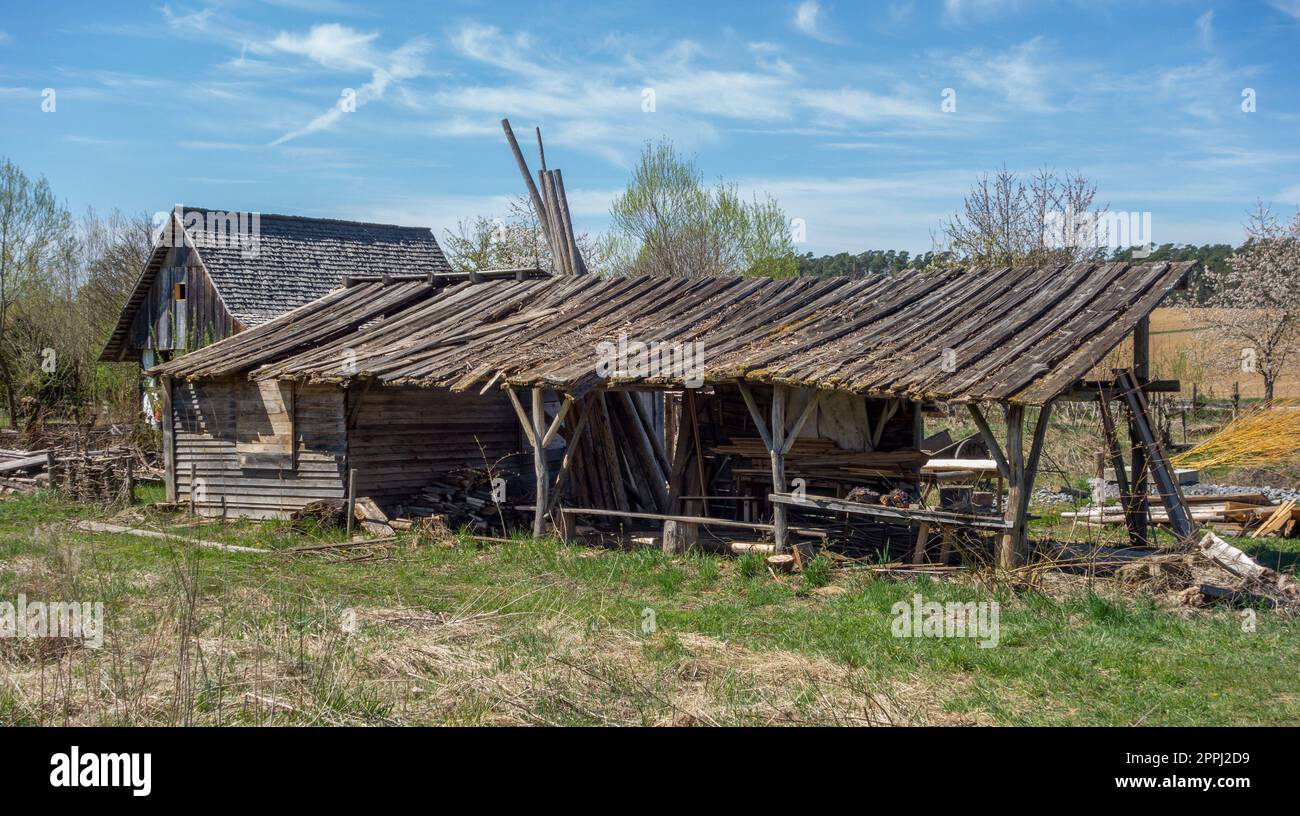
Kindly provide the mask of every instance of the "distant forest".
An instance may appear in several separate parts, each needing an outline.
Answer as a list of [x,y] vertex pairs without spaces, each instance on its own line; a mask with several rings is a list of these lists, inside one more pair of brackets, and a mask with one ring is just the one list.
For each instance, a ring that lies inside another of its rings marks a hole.
[[[807,276],[843,276],[860,277],[883,274],[894,275],[910,270],[918,271],[940,264],[946,253],[928,252],[913,255],[907,251],[869,250],[855,255],[845,252],[817,257],[810,253],[799,256],[799,274]],[[1228,257],[1235,251],[1228,243],[1202,246],[1163,244],[1139,261],[1146,262],[1197,260],[1201,262],[1203,270],[1212,274],[1199,274],[1194,277],[1188,291],[1173,293],[1167,302],[1171,305],[1206,305],[1212,293],[1211,281],[1216,273],[1226,270]],[[1115,250],[1107,259],[1113,261],[1132,260],[1133,249]]]

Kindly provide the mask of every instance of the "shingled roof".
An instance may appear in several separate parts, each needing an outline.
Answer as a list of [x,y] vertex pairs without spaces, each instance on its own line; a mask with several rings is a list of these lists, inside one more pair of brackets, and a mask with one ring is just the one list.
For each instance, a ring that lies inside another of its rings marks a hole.
[[[883,279],[626,278],[570,277],[545,280],[466,283],[440,290],[423,282],[369,283],[338,291],[267,324],[155,368],[155,373],[190,378],[248,373],[253,377],[342,383],[355,378],[464,390],[490,384],[551,387],[577,394],[600,384],[633,380],[597,375],[597,345],[623,337],[644,343],[701,344],[704,382],[725,382],[739,378],[910,399],[994,400],[1043,405],[1071,388],[1127,336],[1189,272],[1194,264],[1085,263],[1069,266],[961,269]],[[634,378],[655,385],[681,385],[682,376]]]
[[[258,214],[255,250],[210,231],[219,220],[207,216],[227,212],[186,206],[184,214],[200,213],[200,228],[186,228],[186,244],[194,248],[228,312],[244,328],[256,326],[319,297],[340,286],[346,276],[419,275],[450,273],[450,266],[429,228],[401,226],[273,214]],[[137,310],[142,305],[172,242],[161,238],[137,282],[101,358],[107,360],[122,359],[119,354]]]

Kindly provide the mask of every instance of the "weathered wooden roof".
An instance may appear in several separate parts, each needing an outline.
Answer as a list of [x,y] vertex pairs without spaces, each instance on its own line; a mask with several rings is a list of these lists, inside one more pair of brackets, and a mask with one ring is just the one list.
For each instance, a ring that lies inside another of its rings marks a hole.
[[1061,394],[1098,363],[1184,278],[1194,264],[1111,264],[1014,269],[957,269],[883,279],[803,278],[777,281],[764,278],[561,278],[537,281],[464,283],[440,291],[424,283],[368,284],[337,291],[288,315],[157,368],[156,372],[185,379],[249,372],[252,377],[344,382],[360,376],[389,384],[414,384],[464,390],[490,383],[518,386],[545,385],[578,394],[599,383],[638,381],[658,385],[682,384],[683,376],[617,377],[597,375],[598,344],[619,339],[671,345],[699,342],[706,383],[745,379],[915,399],[996,400],[1040,404]]
[[[450,267],[430,229],[259,213],[256,250],[251,253],[246,245],[209,231],[222,221],[207,216],[222,212],[187,206],[183,212],[201,214],[200,227],[185,229],[185,245],[194,249],[231,316],[243,327],[256,326],[319,297],[340,286],[347,275],[420,275],[450,273]],[[119,360],[133,320],[173,242],[164,230],[123,311],[100,359]]]

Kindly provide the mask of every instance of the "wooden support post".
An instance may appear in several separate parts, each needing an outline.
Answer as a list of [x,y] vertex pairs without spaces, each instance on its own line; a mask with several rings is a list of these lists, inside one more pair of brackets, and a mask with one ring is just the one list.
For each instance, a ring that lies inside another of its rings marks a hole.
[[[787,493],[787,488],[784,461],[786,430],[785,408],[789,390],[786,386],[777,384],[773,388],[771,411],[770,435],[771,445],[770,450],[774,493]],[[786,553],[788,533],[787,508],[781,504],[773,504],[774,541],[774,555]]]
[[[1130,530],[1130,543],[1134,546],[1147,546],[1149,534],[1149,515],[1147,451],[1138,428],[1136,419],[1130,410],[1129,417],[1130,455],[1131,465],[1130,482],[1132,489],[1133,512]],[[1139,388],[1149,380],[1150,337],[1150,319],[1145,317],[1138,322],[1133,334],[1133,376]]]
[[536,497],[534,511],[533,536],[538,539],[544,534],[546,513],[548,501],[549,475],[543,441],[546,435],[546,422],[542,388],[536,386],[532,391],[532,434],[534,454],[534,466],[536,486]]
[[919,525],[917,531],[917,536],[912,561],[913,564],[923,564],[926,560],[925,556],[926,546],[930,533],[930,523],[927,521],[922,521]]
[[951,558],[952,546],[952,541],[954,533],[954,528],[950,525],[943,525],[941,528],[941,545],[939,559],[939,564],[947,566]]
[[197,479],[196,472],[196,463],[191,462],[190,467],[188,492],[189,496],[189,513],[192,517],[196,515],[196,483]]
[[1008,468],[1008,490],[1004,518],[1012,527],[1002,536],[997,553],[997,564],[1000,569],[1012,569],[1021,563],[1026,541],[1026,526],[1025,467],[1023,447],[1024,418],[1025,410],[1024,405],[1012,404],[1007,411],[1007,437],[1005,451]]
[[162,434],[162,450],[164,462],[164,477],[167,502],[177,502],[177,478],[174,436],[174,422],[172,404],[172,378],[163,376],[160,381],[161,402],[160,419]]
[[356,499],[356,469],[351,467],[348,471],[348,494],[346,510],[346,534],[349,539],[351,538],[354,524]]

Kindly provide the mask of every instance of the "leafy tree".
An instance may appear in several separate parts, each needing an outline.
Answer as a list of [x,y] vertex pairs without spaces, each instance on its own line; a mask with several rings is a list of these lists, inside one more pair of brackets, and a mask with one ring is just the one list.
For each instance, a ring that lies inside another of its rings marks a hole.
[[15,372],[18,367],[18,355],[22,350],[9,331],[14,304],[40,284],[43,275],[57,263],[66,263],[67,239],[71,230],[71,215],[57,201],[44,177],[32,182],[12,161],[0,160],[0,379],[3,383],[9,420],[13,424],[18,408]]
[[799,266],[786,214],[771,197],[745,202],[735,185],[722,183],[707,188],[695,163],[679,156],[669,140],[645,146],[627,190],[614,202],[611,212],[619,253],[614,269],[627,274],[654,274],[675,277],[742,274],[787,277],[798,274]]

